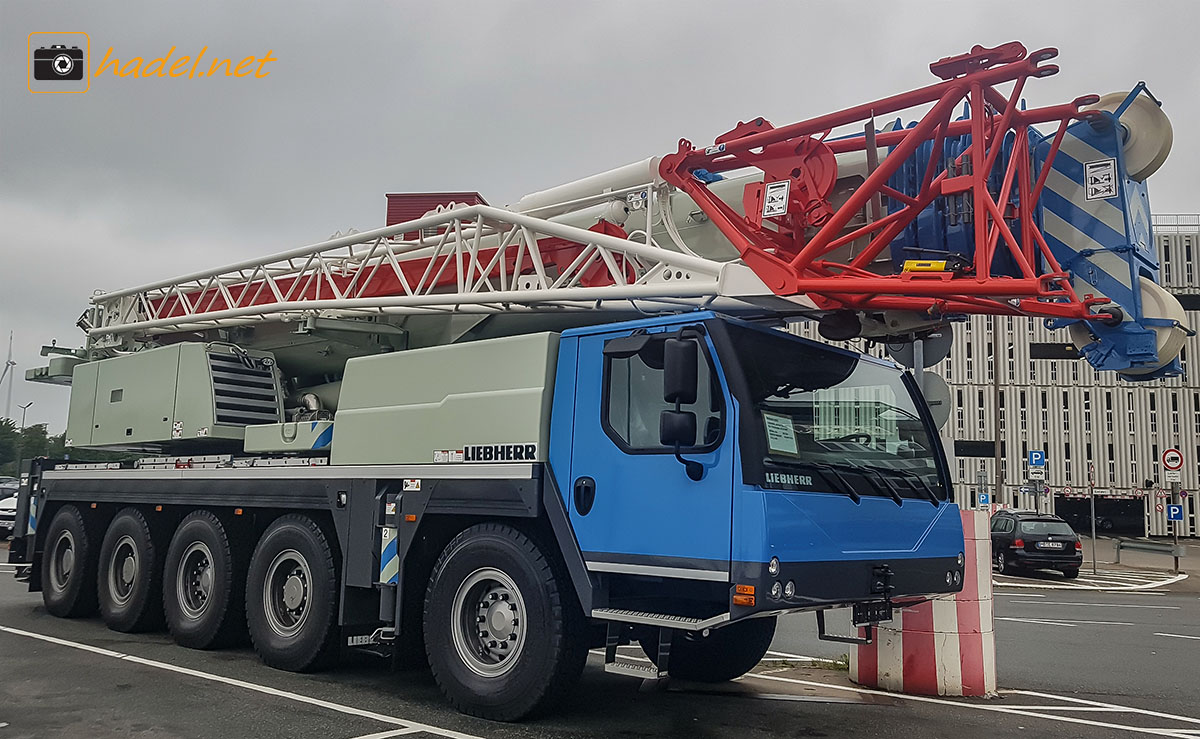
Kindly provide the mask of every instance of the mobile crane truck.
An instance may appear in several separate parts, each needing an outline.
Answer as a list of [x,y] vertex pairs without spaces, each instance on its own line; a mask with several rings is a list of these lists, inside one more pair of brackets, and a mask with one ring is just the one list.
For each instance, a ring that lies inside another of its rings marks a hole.
[[[1032,52],[1015,43],[938,60],[930,68],[940,81],[916,90],[781,128],[754,118],[701,147],[680,140],[678,151],[527,196],[512,207],[448,203],[414,220],[172,280],[94,295],[79,323],[87,338],[83,348],[46,347],[47,364],[26,379],[71,386],[67,436],[76,460],[33,460],[20,493],[16,538],[10,553],[56,617],[101,615],[109,628],[128,633],[165,626],[181,646],[211,650],[248,636],[266,664],[285,670],[317,670],[351,647],[425,662],[459,711],[509,721],[549,707],[579,677],[589,649],[603,647],[605,669],[642,676],[722,682],[747,672],[766,653],[779,615],[799,611],[823,611],[850,606],[857,626],[889,620],[895,601],[957,592],[963,583],[963,534],[939,433],[912,377],[895,365],[780,331],[787,321],[816,320],[829,339],[916,340],[969,313],[1033,316],[1067,329],[1086,361],[1134,380],[1174,375],[1186,329],[1178,303],[1158,286],[1145,181],[1167,156],[1171,127],[1143,84],[1123,95],[1027,109],[1020,103],[1025,81],[1056,73],[1053,48]],[[80,462],[89,448],[142,453],[132,462]],[[914,108],[926,110],[912,126],[874,119]],[[639,641],[650,663],[620,657],[618,645]]]

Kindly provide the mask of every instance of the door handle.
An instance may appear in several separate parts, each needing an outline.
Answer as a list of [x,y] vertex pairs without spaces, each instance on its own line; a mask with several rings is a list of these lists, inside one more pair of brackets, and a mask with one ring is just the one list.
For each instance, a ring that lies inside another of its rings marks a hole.
[[580,477],[575,481],[574,488],[574,500],[576,511],[582,516],[586,516],[590,511],[594,503],[596,488],[594,479],[589,477]]

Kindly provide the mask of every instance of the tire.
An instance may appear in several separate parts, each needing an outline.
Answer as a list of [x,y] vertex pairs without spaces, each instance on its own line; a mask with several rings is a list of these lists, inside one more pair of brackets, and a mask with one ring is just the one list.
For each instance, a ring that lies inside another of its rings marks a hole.
[[41,564],[41,579],[45,609],[53,615],[64,618],[88,617],[95,614],[98,606],[96,589],[97,555],[96,541],[80,510],[74,505],[65,505],[55,515],[47,532]]
[[1073,579],[1078,577],[1080,573],[1080,569],[1076,568],[1068,568],[1061,571],[1066,579]]
[[119,512],[109,525],[99,552],[97,586],[100,613],[108,627],[115,631],[129,633],[154,629],[163,624],[161,551],[144,516],[136,508],[126,508]]
[[313,519],[301,514],[290,514],[277,519],[264,533],[253,553],[246,585],[246,616],[252,642],[261,659],[270,667],[295,672],[313,671],[329,666],[338,654],[337,633],[338,574],[332,549],[322,529]]
[[585,619],[564,568],[524,533],[507,524],[482,523],[462,531],[446,546],[433,569],[424,607],[424,633],[428,660],[436,682],[457,711],[488,719],[511,722],[550,708],[573,687],[582,672],[587,652]]
[[243,602],[245,570],[243,553],[230,540],[227,530],[216,515],[206,510],[189,513],[179,524],[170,543],[163,570],[163,604],[168,628],[177,644],[194,649],[213,649],[235,644],[244,632]]
[[1009,561],[1005,553],[1002,551],[997,554],[997,569],[1002,574],[1012,574],[1016,567]]
[[[668,664],[668,673],[672,678],[709,683],[725,682],[744,675],[757,665],[769,648],[775,632],[777,619],[772,617],[745,620],[720,628],[711,630],[707,637],[691,632],[676,632],[672,638]],[[656,628],[650,632],[650,636],[639,639],[642,649],[651,660],[657,664],[658,632]]]

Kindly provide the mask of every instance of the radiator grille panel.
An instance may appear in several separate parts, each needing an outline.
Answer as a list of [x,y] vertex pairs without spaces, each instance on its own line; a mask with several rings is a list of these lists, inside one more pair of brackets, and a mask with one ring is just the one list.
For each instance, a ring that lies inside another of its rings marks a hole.
[[263,366],[257,361],[252,361],[250,366],[238,355],[210,352],[208,356],[212,379],[217,424],[244,425],[280,422],[280,410],[273,368]]

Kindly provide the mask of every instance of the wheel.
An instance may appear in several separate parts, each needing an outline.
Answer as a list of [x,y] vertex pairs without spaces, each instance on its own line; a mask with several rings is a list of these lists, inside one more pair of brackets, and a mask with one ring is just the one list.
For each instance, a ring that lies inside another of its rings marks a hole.
[[1068,568],[1063,570],[1062,571],[1064,577],[1069,579],[1073,579],[1078,577],[1081,571],[1077,568]]
[[564,567],[549,557],[528,535],[506,524],[483,523],[464,530],[447,545],[433,569],[425,600],[424,629],[427,654],[435,680],[452,704],[461,712],[494,720],[513,721],[548,708],[569,691],[579,677],[586,659],[586,628],[583,616]]
[[[710,683],[723,682],[742,676],[757,665],[769,648],[775,632],[777,618],[761,618],[742,621],[709,631],[708,636],[693,632],[676,632],[672,638],[668,664],[668,675],[679,679]],[[657,628],[639,640],[643,650],[650,659],[657,664],[658,648],[658,632]]]
[[325,668],[336,656],[338,575],[331,546],[320,526],[308,516],[293,514],[276,519],[262,536],[252,555],[246,587],[246,609],[250,635],[257,653],[270,667],[297,672]]
[[97,559],[95,544],[80,510],[74,505],[64,505],[52,520],[46,536],[41,566],[41,577],[44,604],[48,612],[58,617],[73,618],[94,615],[97,609],[96,575]]
[[97,586],[100,613],[110,629],[121,632],[145,631],[160,626],[163,620],[161,564],[158,559],[161,555],[145,517],[136,508],[126,508],[119,512],[109,525],[99,552]]
[[163,604],[167,625],[176,643],[190,648],[209,649],[228,646],[238,641],[244,630],[243,602],[245,570],[244,557],[232,544],[224,526],[218,517],[205,509],[188,514],[179,524],[169,546],[163,570]]
[[1015,567],[1009,560],[1005,552],[1001,551],[996,554],[997,568],[1001,574],[1010,574],[1014,571]]

